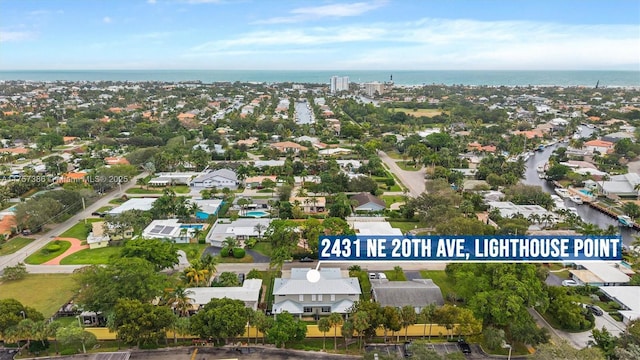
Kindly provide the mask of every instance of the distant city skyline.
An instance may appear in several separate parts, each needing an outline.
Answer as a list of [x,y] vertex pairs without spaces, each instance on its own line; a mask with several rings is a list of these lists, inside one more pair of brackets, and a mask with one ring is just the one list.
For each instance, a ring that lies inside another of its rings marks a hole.
[[413,1],[409,0],[315,1],[291,0],[131,0],[89,1],[61,0],[0,0],[0,70],[163,69],[272,70],[634,70],[640,70],[640,2],[632,0],[555,0],[518,1],[486,0]]

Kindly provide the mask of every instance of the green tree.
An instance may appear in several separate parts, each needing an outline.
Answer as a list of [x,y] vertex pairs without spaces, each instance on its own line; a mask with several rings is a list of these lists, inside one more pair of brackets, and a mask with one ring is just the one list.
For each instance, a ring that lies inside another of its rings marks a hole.
[[266,337],[268,342],[273,343],[278,347],[285,348],[287,342],[304,339],[306,335],[307,329],[306,325],[301,321],[297,319],[291,314],[285,311],[284,312],[277,314],[275,321],[271,327],[266,330]]
[[232,287],[239,286],[241,285],[239,281],[238,277],[235,273],[231,272],[222,272],[218,277],[218,284],[223,287]]
[[162,294],[163,290],[167,287],[167,279],[165,275],[158,273],[153,265],[144,259],[136,258],[120,258],[105,266],[91,266],[85,268],[75,276],[82,290],[77,301],[84,305],[86,309],[106,312],[113,309],[118,299],[135,299],[143,302],[147,302]]
[[423,336],[423,340],[425,336],[427,323],[429,325],[429,334],[428,339],[430,343],[431,339],[431,336],[433,323],[435,319],[436,311],[437,307],[435,303],[432,303],[422,308],[419,314],[419,319],[424,323]]
[[384,340],[386,344],[387,339],[387,335],[388,331],[394,332],[399,331],[402,327],[400,313],[396,307],[389,306],[385,306],[382,310],[382,326],[384,330]]
[[7,281],[11,281],[20,280],[26,277],[27,273],[26,266],[24,263],[20,262],[14,266],[8,266],[4,268],[2,276],[2,280]]
[[407,339],[408,326],[415,324],[417,321],[417,315],[414,307],[410,305],[405,305],[400,310],[400,314],[401,324],[405,331],[405,342]]
[[119,299],[114,308],[115,319],[110,330],[117,331],[119,339],[128,344],[135,344],[139,347],[142,344],[153,344],[157,345],[166,338],[166,331],[172,326],[174,315],[170,309],[166,307],[154,305],[146,302],[144,303],[134,299]]
[[504,344],[505,340],[505,334],[504,330],[492,326],[488,326],[483,329],[482,335],[483,333],[484,342],[490,350],[496,350],[500,348]]
[[324,317],[318,321],[318,330],[322,332],[323,334],[323,352],[326,348],[326,334],[331,328],[331,324],[328,318]]
[[344,320],[341,314],[337,313],[331,313],[328,318],[330,325],[334,330],[334,350],[337,351],[337,331],[339,326],[341,326],[344,322]]
[[121,251],[120,256],[124,258],[140,258],[146,260],[153,265],[157,272],[166,268],[171,268],[178,264],[178,256],[176,247],[172,242],[159,239],[144,239],[140,238],[127,241]]
[[43,320],[44,318],[42,314],[33,308],[24,306],[18,301],[12,298],[0,299],[0,336],[5,336],[8,329],[17,325],[24,319],[30,319],[35,322]]
[[247,311],[243,302],[239,300],[225,298],[221,299],[213,299],[202,308],[198,313],[191,317],[191,332],[203,338],[212,338],[219,341],[239,336],[245,331],[245,326],[247,322]]
[[362,339],[365,332],[370,326],[369,315],[367,312],[360,310],[352,314],[351,321],[352,321],[354,330],[357,332],[359,345],[361,348],[363,345]]
[[537,360],[555,360],[559,359],[568,360],[605,360],[606,358],[600,349],[596,347],[589,347],[582,349],[576,349],[566,340],[563,339],[557,342],[542,344],[537,347],[534,355],[532,355],[532,359]]
[[68,345],[81,344],[83,353],[86,353],[86,348],[91,347],[97,343],[97,339],[95,335],[89,332],[78,326],[73,325],[66,327],[62,327],[57,330],[56,335],[57,340],[64,345]]

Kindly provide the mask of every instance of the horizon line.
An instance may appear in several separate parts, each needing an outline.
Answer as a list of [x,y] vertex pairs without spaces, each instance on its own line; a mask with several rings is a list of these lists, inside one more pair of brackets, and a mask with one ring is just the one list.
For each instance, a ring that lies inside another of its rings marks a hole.
[[182,69],[160,68],[145,69],[129,68],[110,69],[106,68],[102,69],[38,69],[35,68],[31,69],[0,69],[0,71],[16,72],[21,71],[280,71],[303,72],[328,72],[332,71],[336,72],[361,71],[389,72],[392,71],[399,72],[422,71],[466,71],[470,72],[485,71],[502,71],[506,72],[511,71],[517,72],[536,71],[561,72],[574,71],[579,71],[583,72],[592,71],[608,71],[631,72],[640,72],[640,69]]

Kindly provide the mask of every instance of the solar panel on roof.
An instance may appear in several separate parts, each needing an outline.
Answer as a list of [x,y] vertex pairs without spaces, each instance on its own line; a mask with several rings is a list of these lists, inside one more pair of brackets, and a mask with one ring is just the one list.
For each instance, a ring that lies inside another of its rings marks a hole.
[[160,233],[164,235],[165,234],[169,234],[173,231],[174,227],[168,226],[166,226]]
[[153,233],[158,233],[165,227],[161,225],[157,225],[150,231]]

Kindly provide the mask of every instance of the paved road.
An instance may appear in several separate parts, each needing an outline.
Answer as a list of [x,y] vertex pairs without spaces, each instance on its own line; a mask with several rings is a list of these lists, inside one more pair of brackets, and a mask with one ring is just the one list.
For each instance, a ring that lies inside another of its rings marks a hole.
[[407,171],[403,170],[396,164],[395,160],[390,157],[383,151],[379,151],[378,154],[383,162],[388,166],[390,170],[405,186],[409,191],[410,195],[413,197],[417,197],[425,191],[425,170],[424,168],[418,171]]
[[131,187],[135,185],[137,178],[148,176],[147,173],[142,173],[127,183],[116,189],[110,192],[82,211],[73,216],[63,223],[57,224],[50,230],[40,235],[32,242],[14,254],[4,256],[0,256],[0,271],[8,266],[14,266],[20,262],[22,262],[31,254],[37,251],[48,242],[61,234],[69,228],[84,219],[91,216],[91,213],[96,211],[100,208],[107,205],[113,198],[121,196]]

